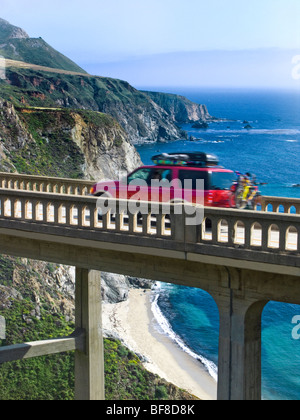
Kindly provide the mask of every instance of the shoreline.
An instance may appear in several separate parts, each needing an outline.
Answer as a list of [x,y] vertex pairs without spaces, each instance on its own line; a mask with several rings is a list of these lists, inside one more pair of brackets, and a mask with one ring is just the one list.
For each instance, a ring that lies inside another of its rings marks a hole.
[[142,289],[131,289],[128,300],[117,304],[103,304],[103,326],[104,330],[116,333],[128,348],[138,354],[142,355],[145,360],[143,364],[146,369],[153,373],[196,396],[202,400],[217,400],[217,385],[215,381],[200,363],[182,350],[167,336],[159,332],[158,325],[151,310],[151,291],[147,291]]

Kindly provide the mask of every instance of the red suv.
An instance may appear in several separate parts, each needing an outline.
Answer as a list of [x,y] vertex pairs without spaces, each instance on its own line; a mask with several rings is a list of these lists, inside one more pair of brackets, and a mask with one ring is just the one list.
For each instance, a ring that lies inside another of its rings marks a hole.
[[235,187],[236,177],[234,172],[218,166],[219,162],[216,156],[199,152],[189,153],[184,152],[182,153],[162,154],[152,158],[154,165],[148,166],[144,166],[135,170],[124,179],[117,181],[100,182],[94,185],[91,190],[91,194],[95,196],[101,196],[104,194],[109,197],[127,199],[136,199],[144,201],[175,202],[183,202],[198,203],[197,198],[201,192],[202,196],[202,204],[205,206],[218,207],[235,207]]

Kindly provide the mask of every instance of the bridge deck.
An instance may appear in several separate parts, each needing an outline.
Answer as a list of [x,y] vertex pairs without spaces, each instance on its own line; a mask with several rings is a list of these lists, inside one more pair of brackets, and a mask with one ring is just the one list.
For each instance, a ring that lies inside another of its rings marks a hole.
[[[204,209],[181,205],[166,206],[159,203],[128,202],[120,200],[101,201],[87,195],[90,187],[89,183],[50,179],[35,177],[23,178],[19,175],[0,175],[0,253],[76,266],[76,319],[77,335],[56,341],[41,343],[28,343],[12,349],[0,348],[0,363],[13,357],[12,351],[23,357],[72,349],[76,349],[76,398],[95,399],[104,398],[103,355],[100,299],[101,293],[100,277],[95,271],[105,271],[123,274],[204,289],[212,295],[218,306],[220,319],[218,399],[261,399],[261,314],[266,303],[271,300],[300,304],[300,200],[269,197],[262,197],[262,211],[243,211],[232,209],[208,208]],[[103,212],[99,217],[99,204]],[[192,218],[196,223],[190,224]]]

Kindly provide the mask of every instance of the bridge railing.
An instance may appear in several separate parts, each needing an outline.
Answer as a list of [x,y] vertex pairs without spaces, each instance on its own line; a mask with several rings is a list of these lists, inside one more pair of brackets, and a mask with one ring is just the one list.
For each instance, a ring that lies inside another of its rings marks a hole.
[[86,195],[90,193],[90,189],[94,183],[93,181],[83,180],[78,180],[63,178],[46,177],[11,173],[6,173],[0,172],[0,188],[5,189],[12,189],[24,191],[45,192],[59,194],[82,195]]
[[201,226],[197,226],[196,242],[201,243],[208,243],[219,246],[228,247],[241,248],[251,250],[259,250],[271,252],[281,251],[282,252],[299,253],[300,249],[300,217],[296,215],[273,213],[246,211],[241,211],[229,209],[225,209],[205,208],[205,219]]
[[[37,192],[45,192],[58,194],[79,195],[88,195],[95,182],[86,180],[77,180],[65,178],[48,177],[31,175],[25,175],[21,174],[0,172],[0,188],[5,189],[12,189]],[[279,213],[300,214],[300,199],[292,198],[265,196],[261,196],[261,211]]]
[[299,214],[300,214],[300,199],[292,198],[278,197],[266,196],[262,196],[261,201],[261,209],[262,211],[278,213]]
[[[294,254],[300,254],[300,216],[297,215],[205,207],[204,212],[204,219],[193,225],[188,225],[187,220],[191,218],[191,210],[195,208],[183,204],[167,205],[160,203],[150,203],[100,198],[85,196],[61,195],[13,190],[0,189],[0,220],[12,220],[30,224],[41,224],[50,226],[58,226],[83,230],[99,231],[130,235],[156,238],[194,244],[210,244],[218,247],[279,252]],[[198,208],[199,216],[204,209]],[[143,214],[139,213],[143,207]]]

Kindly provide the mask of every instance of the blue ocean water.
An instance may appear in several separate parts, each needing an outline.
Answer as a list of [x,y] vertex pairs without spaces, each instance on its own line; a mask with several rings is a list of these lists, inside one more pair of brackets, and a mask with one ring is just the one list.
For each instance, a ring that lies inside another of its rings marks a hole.
[[[257,175],[258,182],[265,183],[260,189],[263,195],[270,195],[300,198],[300,173],[300,92],[278,91],[206,90],[171,88],[165,89],[160,88],[156,90],[184,95],[196,103],[206,104],[211,115],[228,120],[211,124],[208,130],[193,129],[188,123],[182,127],[193,137],[199,139],[195,141],[180,140],[175,142],[143,145],[137,148],[145,164],[151,164],[151,157],[158,152],[183,151],[202,151],[218,155],[221,165],[244,173],[248,171]],[[201,361],[213,377],[217,379],[219,313],[215,302],[205,291],[165,284],[161,284],[153,293],[153,311],[165,334],[169,335],[182,349]],[[295,339],[292,334],[295,326],[292,321],[295,316],[300,316],[300,306],[280,303],[270,302],[265,308],[262,321],[262,377],[263,399],[272,400],[300,400],[300,340]],[[249,123],[253,130],[247,130],[243,127]]]

